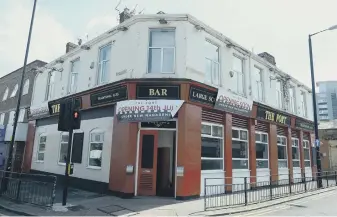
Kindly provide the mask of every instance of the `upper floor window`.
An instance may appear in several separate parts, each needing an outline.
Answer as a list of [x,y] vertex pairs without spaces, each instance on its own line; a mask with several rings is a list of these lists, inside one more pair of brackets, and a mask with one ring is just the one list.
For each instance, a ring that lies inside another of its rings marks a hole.
[[295,113],[296,109],[295,98],[295,92],[294,87],[290,87],[289,90],[289,106],[290,112]]
[[29,83],[30,85],[29,79],[26,79],[24,83],[23,89],[22,92],[22,96],[26,95],[27,93],[28,95],[29,89]]
[[235,169],[248,169],[249,167],[248,156],[249,158],[248,151],[248,131],[245,129],[237,129],[233,128],[232,131],[232,168]]
[[243,95],[245,94],[245,90],[244,85],[245,87],[244,69],[244,61],[242,58],[235,56],[233,58],[233,69],[234,77],[236,81],[236,87],[235,92],[237,92],[239,94]]
[[303,91],[301,91],[300,97],[301,109],[303,113],[303,116],[306,117],[307,117],[307,112],[306,97],[306,93]]
[[253,82],[255,82],[256,83],[252,85],[256,85],[255,89],[254,87],[252,88],[253,92],[253,96],[256,100],[261,101],[263,101],[264,92],[263,85],[263,73],[261,69],[255,66],[254,65],[253,72]]
[[205,51],[206,49],[205,58],[206,62],[205,77],[206,82],[219,86],[220,84],[220,72],[219,53],[219,47],[210,42],[206,40]]
[[223,129],[223,125],[214,124],[210,123],[202,123],[201,134],[201,169],[204,170],[221,170],[223,169],[224,159],[224,151],[223,147],[224,143]]
[[19,113],[18,122],[23,122],[24,120],[26,110],[27,109],[24,108],[20,109]]
[[8,124],[13,124],[14,122],[15,115],[15,111],[10,111],[9,115]]
[[16,96],[18,89],[18,85],[17,83],[14,87],[12,92],[10,96],[11,98]]
[[77,89],[78,78],[79,68],[80,59],[76,59],[76,60],[71,62],[71,69],[69,83],[69,93],[75,93]]
[[99,84],[103,84],[108,82],[109,73],[110,69],[111,48],[111,44],[105,46],[100,48],[99,55],[99,62],[98,75],[98,79],[97,83]]
[[7,99],[9,92],[8,86],[5,91],[3,96],[2,101],[5,101]]
[[276,81],[276,103],[278,108],[283,108],[283,102],[282,99],[283,101],[282,97],[283,99],[282,88],[282,81]]
[[148,67],[148,73],[174,73],[175,63],[175,29],[151,29],[150,32],[149,48]]
[[0,125],[4,125],[5,113],[1,113],[3,114],[0,114]]
[[55,77],[55,72],[53,71],[49,72],[48,73],[47,84],[46,91],[45,100],[48,100],[53,98],[54,97],[54,93]]
[[299,144],[299,140],[295,138],[292,138],[292,155],[293,167],[300,167],[300,157]]

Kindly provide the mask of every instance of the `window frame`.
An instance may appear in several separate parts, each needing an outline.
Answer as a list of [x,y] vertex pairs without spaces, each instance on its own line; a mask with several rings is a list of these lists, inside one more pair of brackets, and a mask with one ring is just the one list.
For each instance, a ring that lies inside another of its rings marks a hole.
[[269,134],[265,132],[259,131],[255,131],[255,147],[257,142],[256,139],[256,134],[265,135],[267,136],[267,142],[263,142],[259,141],[258,143],[261,143],[267,145],[268,149],[268,158],[266,159],[262,158],[264,159],[258,158],[256,156],[256,165],[258,165],[257,161],[267,161],[268,163],[267,165],[269,166],[266,168],[256,168],[261,170],[266,169],[270,169],[270,159],[269,148],[270,150],[269,143]]
[[[278,157],[277,161],[278,159],[278,167],[279,169],[286,168],[288,169],[289,168],[288,157],[289,159],[288,152],[288,146],[287,142],[288,144],[287,138],[286,136],[278,135],[277,136],[277,146],[280,146],[285,147],[286,153],[286,159],[279,159]],[[285,145],[281,144],[283,143],[278,143],[278,137],[280,138],[284,138],[285,140]],[[280,167],[279,164],[280,166],[279,162],[286,162],[286,167]]]
[[9,112],[9,115],[8,124],[13,124],[14,123],[14,119],[16,114],[16,112],[17,111],[13,110]]
[[[296,114],[296,95],[295,88],[294,86],[290,86],[288,92],[289,92],[289,108],[291,113]],[[289,90],[292,90],[293,94],[291,97],[290,92]]]
[[[220,87],[222,83],[221,80],[222,82],[221,64],[220,59],[221,61],[220,46],[218,44],[207,38],[206,37],[205,42],[210,44],[218,48],[217,57],[217,61],[212,60],[212,59],[205,54],[205,65],[207,65],[207,61],[210,61],[211,63],[211,76],[210,74],[211,79],[210,83],[213,85]],[[218,83],[214,82],[214,76],[214,72],[213,68],[215,64],[216,65],[218,69],[217,74],[218,72],[217,78],[218,76]],[[205,82],[209,83],[208,81]]]
[[[249,170],[250,166],[249,159],[250,155],[249,154],[249,133],[248,129],[240,128],[236,127],[232,127],[232,131],[234,130],[238,130],[239,132],[242,131],[246,131],[247,135],[247,140],[242,140],[237,138],[233,138],[233,135],[232,137],[232,141],[235,140],[235,141],[239,141],[246,142],[246,148],[247,154],[247,158],[233,158],[232,156],[232,161],[235,160],[246,160],[247,162],[247,168],[237,168],[239,169],[232,167],[232,170]],[[239,134],[240,136],[240,133]],[[232,164],[233,166],[233,163]]]
[[[62,141],[62,136],[64,135],[68,135],[68,139],[69,137],[69,133],[67,132],[62,132],[61,134],[60,132],[60,137],[59,146],[58,155],[57,164],[63,166],[67,165],[66,164],[66,161],[65,163],[61,162],[60,161],[61,153],[62,145],[66,144],[69,145],[69,141],[66,142]],[[68,162],[71,162],[71,152],[70,155],[70,161]],[[68,150],[68,147],[67,148]]]
[[[96,129],[92,129],[89,133],[89,139],[88,143],[89,143],[88,147],[87,164],[87,169],[90,169],[101,170],[103,165],[103,157],[105,141],[106,133],[105,131],[99,128],[94,128]],[[103,134],[103,140],[100,142],[99,143],[102,143],[101,160],[101,166],[91,166],[90,164],[90,160],[91,144],[93,143],[97,143],[99,142],[92,142],[92,135],[95,134]]]
[[[213,160],[218,161],[222,160],[222,169],[217,169],[203,170],[201,169],[202,172],[208,172],[221,171],[225,171],[225,165],[224,142],[225,138],[224,131],[224,125],[210,122],[202,121],[201,124],[201,126],[204,125],[210,126],[211,128],[211,135],[204,134],[203,135],[201,130],[200,134],[201,132],[201,140],[202,138],[203,137],[208,138],[212,138],[221,139],[222,143],[221,145],[222,147],[222,158],[203,157],[201,157],[201,161],[204,160]],[[214,126],[222,128],[222,137],[214,136],[212,134],[212,126]]]
[[[26,114],[26,108],[21,108],[19,111],[18,122],[22,122],[20,123],[24,122],[25,112]],[[20,120],[21,118],[22,116],[22,120]]]
[[[304,161],[304,167],[307,168],[311,168],[311,163],[310,148],[310,144],[309,140],[305,140],[303,139],[302,143],[303,151],[304,157],[303,155]],[[309,154],[309,159],[307,159],[306,160],[304,151],[307,150]],[[309,162],[309,167],[306,166],[306,162]]]
[[[106,81],[102,81],[102,67],[103,63],[110,62],[111,64],[111,59],[112,43],[110,42],[99,47],[98,51],[98,55],[97,74],[96,84],[99,85],[103,85],[108,83],[109,81],[109,77],[110,77],[108,73],[106,75]],[[110,59],[108,60],[101,60],[101,53],[103,49],[108,48],[106,47],[110,47],[109,51],[110,53]],[[111,68],[111,65],[110,66]]]
[[16,83],[10,95],[10,98],[12,98],[16,97],[17,93],[18,93],[19,85],[17,84]]
[[53,98],[54,92],[55,78],[56,74],[55,76],[55,71],[49,71],[48,74],[47,79],[47,83],[45,97],[45,101],[47,101]]
[[6,101],[8,99],[9,89],[7,86],[6,88],[2,98],[2,101]]
[[[283,99],[283,93],[282,89],[283,81],[281,80],[276,80],[276,88],[275,86],[276,97],[277,103],[276,103],[278,108],[283,109],[283,107],[284,107],[282,103]],[[280,84],[280,88],[278,91],[278,82]]]
[[[293,159],[293,157],[292,155],[293,168],[301,168],[300,161],[301,161],[301,157],[300,146],[299,139],[297,138],[292,137],[291,139],[292,143],[291,145],[293,145],[290,147],[294,148],[293,147],[297,148],[298,150],[298,159]],[[294,161],[299,163],[297,164],[300,166],[296,167],[298,166],[294,166]],[[292,141],[297,141],[297,145],[298,143],[297,147],[295,146],[294,146],[294,142]]]
[[5,115],[5,113],[1,113],[0,116],[0,125],[4,125]]
[[22,96],[27,95],[29,93],[29,89],[30,81],[29,79],[26,79],[24,83],[24,85],[22,91]]
[[[235,53],[233,53],[233,57],[238,59],[242,61],[242,72],[238,72],[237,70],[234,70],[234,65],[232,65],[232,70],[235,74],[236,78],[237,78],[236,83],[237,88],[235,92],[239,95],[244,96],[246,96],[246,84],[245,67],[245,57],[242,56]],[[239,78],[238,80],[239,74],[241,74],[242,82],[242,92],[240,92],[238,86],[239,88]]]
[[[43,154],[45,160],[46,146],[47,142],[47,134],[45,133],[41,133],[38,138],[38,143],[36,153],[37,153],[36,158],[36,162],[43,163],[44,163],[44,160],[39,160],[39,154]],[[45,149],[44,151],[40,151],[40,145],[43,144],[45,145]],[[44,143],[41,143],[41,138],[44,137],[46,138],[46,139]]]
[[[255,65],[254,64],[253,68],[259,70],[259,80],[256,79],[256,73],[254,73],[254,78],[253,82],[255,82],[256,88],[256,90],[257,96],[253,96],[257,101],[264,102],[265,97],[264,84],[264,71],[261,66]],[[261,95],[260,92],[259,87],[261,87]]]
[[[75,59],[70,62],[70,68],[69,79],[68,90],[68,94],[72,94],[77,92],[78,78],[79,72],[74,72],[74,63],[76,63],[76,61],[79,65],[80,63],[80,57],[79,57]],[[72,87],[72,78],[74,74],[76,78],[76,81],[74,85],[76,87]]]
[[306,107],[307,109],[307,104],[306,99],[307,101],[306,96],[306,92],[302,90],[301,89],[301,94],[300,92],[301,98],[301,108],[303,116],[303,117],[307,117],[308,113],[307,115],[307,111]]
[[[170,27],[166,27],[168,28],[149,28],[148,33],[147,55],[147,67],[146,74],[175,74],[176,68],[176,28]],[[150,46],[151,32],[153,31],[157,31],[160,30],[169,30],[174,32],[174,47],[156,47]],[[149,62],[150,58],[150,50],[152,49],[160,49],[161,51],[161,71],[159,72],[150,72],[150,66]],[[173,49],[173,72],[164,72],[163,69],[164,52],[162,51],[165,49]]]

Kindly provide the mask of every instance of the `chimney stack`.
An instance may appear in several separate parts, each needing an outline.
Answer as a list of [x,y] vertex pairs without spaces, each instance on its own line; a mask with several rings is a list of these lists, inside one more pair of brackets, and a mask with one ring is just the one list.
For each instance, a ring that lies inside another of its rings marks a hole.
[[71,42],[68,42],[66,45],[66,53],[67,53],[76,48],[77,46],[77,45]]
[[131,13],[130,10],[127,8],[125,8],[119,15],[119,23],[122,23],[126,20],[132,17],[133,15],[132,11]]
[[268,62],[274,65],[276,65],[276,62],[274,56],[273,56],[267,52],[264,52],[257,55],[264,59]]

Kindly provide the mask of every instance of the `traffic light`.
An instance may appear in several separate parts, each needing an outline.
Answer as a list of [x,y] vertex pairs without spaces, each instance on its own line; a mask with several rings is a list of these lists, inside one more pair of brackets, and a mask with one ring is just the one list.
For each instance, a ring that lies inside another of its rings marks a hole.
[[72,114],[73,124],[73,129],[80,129],[81,123],[81,115],[79,110],[77,109],[75,109]]
[[68,100],[60,103],[59,121],[58,122],[58,131],[68,132],[69,130],[70,124],[71,126],[71,121],[70,117],[72,108],[72,102],[69,100]]

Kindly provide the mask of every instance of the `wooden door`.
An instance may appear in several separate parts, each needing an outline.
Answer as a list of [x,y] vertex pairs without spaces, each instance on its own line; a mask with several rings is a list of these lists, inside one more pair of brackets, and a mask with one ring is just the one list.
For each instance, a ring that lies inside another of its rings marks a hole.
[[139,150],[138,175],[138,195],[148,196],[152,196],[156,195],[156,187],[157,165],[157,158],[158,136],[158,131],[142,130],[140,132]]

